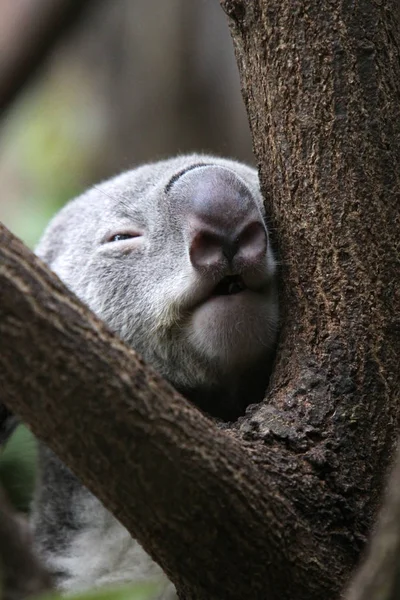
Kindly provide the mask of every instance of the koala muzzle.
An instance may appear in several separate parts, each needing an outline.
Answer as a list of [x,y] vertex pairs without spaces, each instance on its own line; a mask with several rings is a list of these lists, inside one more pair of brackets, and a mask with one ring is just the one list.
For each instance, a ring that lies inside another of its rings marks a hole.
[[262,222],[257,221],[254,221],[244,226],[242,231],[237,235],[229,235],[229,232],[214,227],[210,227],[208,223],[199,224],[199,227],[194,232],[190,247],[190,258],[193,266],[199,269],[207,267],[218,267],[227,263],[232,270],[235,270],[235,265],[239,263],[242,266],[250,267],[255,266],[264,258],[267,251],[267,238],[265,229]]
[[268,246],[268,234],[261,214],[251,193],[240,179],[227,169],[210,166],[195,170],[187,174],[192,180],[188,207],[189,239],[189,254],[192,265],[198,270],[228,268],[235,272],[240,265],[240,270],[258,266],[265,258]]

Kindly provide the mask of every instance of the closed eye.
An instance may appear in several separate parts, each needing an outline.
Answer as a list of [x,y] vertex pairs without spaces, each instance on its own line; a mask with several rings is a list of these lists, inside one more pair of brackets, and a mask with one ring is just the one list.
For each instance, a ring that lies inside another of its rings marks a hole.
[[114,234],[110,236],[106,239],[106,242],[117,242],[126,240],[134,238],[141,237],[142,234],[138,232],[132,232],[128,233],[120,233]]

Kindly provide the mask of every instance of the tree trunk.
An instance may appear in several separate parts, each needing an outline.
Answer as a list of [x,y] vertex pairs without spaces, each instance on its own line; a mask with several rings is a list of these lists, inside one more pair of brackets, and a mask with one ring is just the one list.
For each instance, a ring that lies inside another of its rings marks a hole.
[[[226,0],[223,5],[229,17],[262,182],[281,257],[282,298],[284,311],[280,349],[268,405],[256,409],[246,426],[251,431],[267,430],[274,442],[298,452],[302,465],[289,484],[297,500],[296,507],[318,528],[327,543],[330,535],[346,555],[355,559],[370,528],[398,432],[399,386],[398,358],[400,349],[399,322],[400,156],[400,8],[399,2],[337,2],[262,0],[239,2]],[[304,489],[308,489],[313,514],[311,521]],[[306,480],[306,462],[312,470],[313,483]],[[324,501],[314,492],[322,486]]]
[[219,428],[167,386],[53,278],[46,268],[3,229],[0,238],[0,385],[7,405],[17,411],[121,521],[163,567],[185,599],[319,600],[338,597],[360,554],[374,518],[398,432],[400,338],[399,334],[398,243],[400,236],[400,113],[399,2],[290,2],[286,0],[226,0],[222,3],[229,16],[263,185],[281,259],[283,323],[277,362],[268,398],[236,423]]

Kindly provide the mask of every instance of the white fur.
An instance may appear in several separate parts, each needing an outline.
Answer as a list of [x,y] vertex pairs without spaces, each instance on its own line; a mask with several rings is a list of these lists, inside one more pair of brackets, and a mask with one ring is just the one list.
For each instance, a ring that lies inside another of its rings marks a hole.
[[143,549],[138,542],[131,537],[129,533],[98,500],[91,496],[86,495],[80,506],[80,515],[82,519],[82,526],[65,553],[50,556],[47,561],[48,566],[53,570],[66,572],[68,575],[59,586],[63,592],[78,592],[88,589],[121,584],[146,582],[156,584],[157,593],[151,600],[177,600],[175,589],[162,570]]

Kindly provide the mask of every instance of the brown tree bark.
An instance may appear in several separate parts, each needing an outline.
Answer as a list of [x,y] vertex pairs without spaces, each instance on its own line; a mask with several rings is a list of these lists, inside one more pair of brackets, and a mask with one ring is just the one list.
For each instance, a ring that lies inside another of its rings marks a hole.
[[103,501],[162,566],[177,585],[182,598],[201,600],[230,598],[318,600],[338,596],[357,561],[374,518],[398,432],[400,337],[398,323],[400,304],[398,286],[400,119],[399,5],[395,0],[381,4],[368,0],[360,3],[274,0],[223,1],[229,16],[265,194],[282,261],[283,328],[272,385],[265,403],[253,407],[245,417],[221,430],[180,397],[89,313],[25,248],[3,229],[0,238],[0,383],[5,403],[18,412]]
[[[290,488],[299,510],[308,518],[310,506],[305,501],[305,494],[313,505],[312,528],[319,523],[319,534],[347,555],[348,566],[354,560],[370,528],[398,430],[400,392],[398,362],[400,348],[399,315],[400,164],[400,6],[398,2],[337,2],[262,0],[238,2],[221,2],[228,13],[262,182],[283,263],[281,268],[284,311],[281,344],[268,404],[256,409],[246,426],[250,430],[267,429],[274,442],[293,449],[301,458],[298,471],[291,476]],[[324,487],[323,500],[310,490]],[[312,480],[307,480],[306,462],[312,468]]]
[[[309,551],[316,543],[306,521],[295,518],[296,510],[285,493],[276,486],[283,466],[285,479],[291,471],[290,455],[281,456],[268,450],[265,458],[269,466],[257,463],[264,453],[264,448],[244,442],[242,432],[221,431],[143,364],[136,355],[106,329],[104,325],[74,298],[48,269],[2,226],[0,232],[0,385],[3,401],[26,421],[35,433],[67,463],[165,569],[186,598],[243,598],[250,592],[256,598],[272,597],[286,586],[288,564],[296,564],[299,555],[305,556],[302,567],[294,573],[295,580],[317,577],[320,570]],[[326,547],[321,547],[321,555],[327,563]]]

